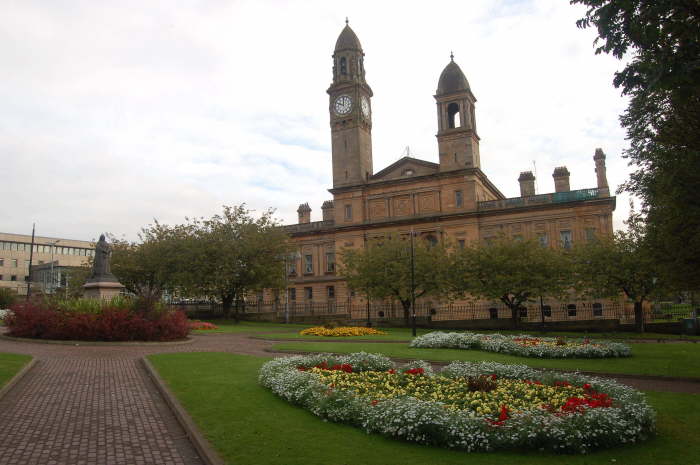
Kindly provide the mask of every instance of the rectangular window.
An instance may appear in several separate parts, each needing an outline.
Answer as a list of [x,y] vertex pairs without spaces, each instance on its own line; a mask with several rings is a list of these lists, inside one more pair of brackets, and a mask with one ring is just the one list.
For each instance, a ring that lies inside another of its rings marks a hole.
[[463,193],[461,190],[457,190],[456,192],[455,190],[455,207],[458,208],[462,207],[463,205]]
[[572,236],[571,231],[567,230],[563,230],[565,231],[560,231],[560,237],[561,247],[565,249],[571,249],[572,245]]
[[291,275],[296,275],[297,271],[297,265],[296,260],[295,260],[288,263],[288,274]]
[[305,262],[305,272],[306,274],[313,273],[313,256],[311,255],[306,255],[304,256]]
[[546,247],[548,246],[548,237],[546,233],[537,233],[537,239],[541,247]]
[[345,219],[348,220],[352,220],[352,205],[348,204],[344,206],[345,215]]
[[288,289],[289,299],[292,300],[296,300],[296,288],[290,288]]
[[39,260],[39,265],[41,265],[45,263],[43,260]]
[[465,240],[463,239],[459,239],[458,241],[458,245],[460,249],[464,249],[465,247]]
[[18,267],[18,260],[16,259],[12,259],[12,267]]
[[17,276],[15,275],[11,275],[10,280],[13,281],[17,281]]
[[29,268],[30,262],[29,260],[24,260],[24,267]]
[[27,275],[28,276],[24,276],[24,281],[27,282],[29,281],[29,276]]
[[586,228],[585,231],[586,241],[589,242],[593,241],[594,240],[596,236],[596,232],[595,228]]
[[334,299],[335,297],[335,290],[334,286],[327,286],[327,295],[328,299]]
[[2,275],[0,275],[0,280],[1,282],[4,278],[4,276]]
[[311,301],[313,298],[313,288],[311,287],[306,287],[304,288],[305,300],[307,301]]
[[326,272],[331,273],[335,272],[335,253],[333,252],[329,252],[327,253],[326,254]]

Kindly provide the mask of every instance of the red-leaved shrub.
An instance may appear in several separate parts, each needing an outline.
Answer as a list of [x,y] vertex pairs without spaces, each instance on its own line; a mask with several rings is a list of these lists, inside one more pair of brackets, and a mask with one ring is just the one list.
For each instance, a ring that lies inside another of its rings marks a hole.
[[186,338],[190,330],[186,316],[183,311],[153,311],[145,314],[129,309],[106,306],[99,313],[85,313],[64,311],[46,304],[24,303],[11,306],[12,313],[4,319],[10,336],[46,339],[96,341],[166,341]]

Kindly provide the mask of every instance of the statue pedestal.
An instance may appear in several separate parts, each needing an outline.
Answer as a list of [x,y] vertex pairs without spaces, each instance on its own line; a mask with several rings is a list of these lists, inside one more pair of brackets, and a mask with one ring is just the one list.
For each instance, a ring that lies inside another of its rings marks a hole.
[[119,295],[124,288],[124,286],[118,282],[101,282],[89,282],[84,285],[84,297],[95,299],[108,300]]

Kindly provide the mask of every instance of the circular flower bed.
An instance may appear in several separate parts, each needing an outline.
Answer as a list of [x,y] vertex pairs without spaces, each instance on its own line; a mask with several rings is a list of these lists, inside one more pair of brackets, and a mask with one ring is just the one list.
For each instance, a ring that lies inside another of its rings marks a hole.
[[360,426],[368,432],[420,443],[472,451],[524,448],[572,453],[584,453],[621,444],[638,442],[651,436],[655,429],[655,414],[640,392],[611,380],[589,377],[571,373],[556,373],[532,369],[522,365],[507,365],[491,362],[453,362],[434,375],[428,363],[417,361],[399,369],[387,357],[362,352],[343,356],[324,354],[278,358],[263,365],[259,375],[259,382],[285,400],[303,407],[324,419]]
[[313,327],[302,330],[299,334],[304,335],[324,336],[333,337],[346,337],[372,335],[383,335],[387,334],[386,332],[366,327],[344,327],[328,328],[321,326],[317,327]]
[[218,329],[218,326],[214,324],[208,322],[204,322],[199,320],[190,320],[188,323],[191,330],[214,330]]
[[628,345],[620,343],[600,340],[580,339],[570,339],[546,337],[534,337],[525,335],[515,336],[510,336],[498,334],[491,334],[444,332],[432,332],[425,335],[417,337],[411,342],[410,346],[416,348],[437,348],[474,349],[511,354],[520,356],[546,358],[592,358],[625,357],[631,356],[631,350]]

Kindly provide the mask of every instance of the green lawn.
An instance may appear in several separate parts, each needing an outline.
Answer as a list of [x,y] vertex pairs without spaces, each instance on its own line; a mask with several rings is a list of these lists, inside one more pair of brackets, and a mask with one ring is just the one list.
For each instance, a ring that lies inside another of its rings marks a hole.
[[31,360],[32,356],[18,354],[0,353],[0,389],[4,385]]
[[241,321],[237,323],[233,320],[202,320],[211,322],[220,328],[216,330],[202,330],[192,331],[196,334],[219,333],[247,333],[270,332],[275,332],[292,331],[294,335],[301,330],[310,327],[310,325],[289,324],[277,323],[257,322]]
[[[546,332],[521,330],[517,331],[511,330],[470,330],[479,333],[494,333],[518,335],[525,334],[536,336],[554,337],[559,336],[578,338],[589,337],[593,339],[623,340],[632,342],[636,339],[664,339],[680,339],[679,335],[655,333],[646,333],[642,334],[627,332],[593,333],[575,332]],[[388,333],[387,335],[360,336],[350,337],[329,337],[300,335],[298,331],[255,335],[256,338],[271,340],[289,339],[308,340],[333,340],[340,341],[344,340],[363,341],[381,340],[394,341],[409,341],[413,339],[411,328],[392,328],[374,327]],[[422,335],[433,331],[456,332],[464,332],[464,330],[436,329],[427,329],[417,328],[417,334]],[[700,340],[700,336],[682,336],[683,339]]]
[[283,342],[273,346],[273,350],[308,352],[324,352],[347,353],[362,351],[385,354],[390,357],[443,361],[463,360],[470,361],[486,360],[512,364],[525,364],[536,367],[611,373],[670,376],[671,377],[693,377],[700,378],[700,345],[692,343],[656,344],[637,344],[632,347],[633,356],[628,358],[582,359],[542,359],[509,355],[477,350],[441,349],[424,349],[410,348],[407,344],[367,343],[360,344],[313,342]]
[[569,456],[532,452],[466,453],[401,442],[366,433],[353,427],[325,422],[300,408],[291,406],[257,384],[257,371],[266,358],[220,353],[151,354],[150,359],[209,440],[230,465],[414,465],[549,464],[554,465],[633,464],[675,465],[700,463],[700,450],[697,446],[697,438],[700,434],[700,411],[697,406],[700,396],[690,394],[648,393],[648,399],[657,410],[659,433],[657,437],[641,445],[620,447],[583,456]]
[[[313,341],[325,340],[332,341],[387,341],[409,341],[413,338],[411,328],[389,328],[373,327],[376,329],[386,332],[386,335],[372,335],[360,336],[338,337],[330,337],[307,335],[300,335],[299,331],[282,333],[275,333],[257,335],[254,337],[268,340],[289,339],[293,339]],[[421,335],[435,331],[431,329],[419,329],[416,334]]]

